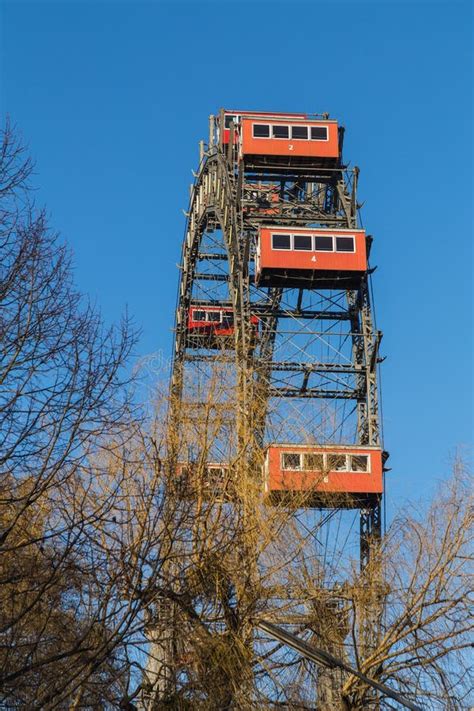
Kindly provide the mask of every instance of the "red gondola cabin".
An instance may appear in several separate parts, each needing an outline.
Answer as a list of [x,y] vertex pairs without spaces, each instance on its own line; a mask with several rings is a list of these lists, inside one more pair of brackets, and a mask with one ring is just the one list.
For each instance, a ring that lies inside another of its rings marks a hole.
[[215,501],[224,500],[228,500],[230,496],[231,482],[229,468],[228,464],[216,463],[208,463],[201,469],[196,469],[195,463],[191,462],[186,463],[180,462],[177,466],[177,483],[181,494],[185,497],[190,496],[194,496],[200,493],[205,498],[211,498]]
[[365,231],[360,229],[351,230],[343,229],[332,230],[315,228],[268,226],[259,228],[255,269],[255,280],[258,285],[269,286],[277,286],[344,289],[357,288],[367,269],[367,252]]
[[382,449],[375,447],[352,445],[343,446],[329,445],[325,446],[278,444],[272,444],[267,447],[264,466],[264,489],[271,501],[290,499],[292,494],[312,492],[312,505],[317,506],[329,505],[336,500],[340,506],[352,507],[383,493],[383,466]]
[[240,133],[240,154],[242,158],[250,157],[254,158],[259,157],[265,157],[269,165],[276,162],[269,157],[289,158],[291,163],[296,162],[329,167],[335,165],[339,158],[339,136],[337,120],[318,120],[303,118],[295,118],[243,116],[241,120]]
[[246,161],[249,165],[275,167],[289,166],[334,167],[338,164],[341,154],[342,136],[337,121],[302,113],[290,114],[271,112],[251,112],[224,110],[224,125],[220,142],[224,146],[230,142],[230,125],[234,123],[234,143],[239,145],[239,156]]
[[[191,305],[189,309],[188,324],[187,326],[188,334],[199,336],[198,341],[206,340],[206,345],[213,347],[217,347],[221,339],[227,337],[234,336],[235,329],[234,324],[234,318],[232,309],[218,306]],[[259,320],[257,316],[251,316],[251,324],[255,334],[257,333]]]

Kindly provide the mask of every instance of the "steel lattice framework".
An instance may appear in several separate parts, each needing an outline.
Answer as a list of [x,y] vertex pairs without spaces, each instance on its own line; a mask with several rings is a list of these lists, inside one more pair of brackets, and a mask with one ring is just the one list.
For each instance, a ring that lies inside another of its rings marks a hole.
[[[176,435],[176,450],[169,453],[172,471],[183,453],[179,451],[179,431],[196,425],[196,452],[184,452],[187,462],[199,454],[203,417],[212,430],[212,443],[205,452],[212,462],[228,462],[242,451],[257,479],[263,462],[255,455],[271,442],[323,445],[340,444],[381,447],[377,376],[381,332],[375,329],[370,296],[370,269],[354,284],[329,289],[308,279],[307,285],[257,286],[254,267],[260,229],[266,225],[356,230],[358,226],[358,168],[349,169],[342,161],[343,128],[338,128],[339,160],[331,166],[271,157],[256,160],[239,154],[238,125],[225,126],[225,111],[210,117],[209,143],[200,142],[200,164],[192,185],[180,265],[171,387],[171,427]],[[365,571],[381,537],[381,495],[371,495],[308,508],[296,514],[305,530],[312,532],[315,555],[320,560],[321,588],[328,592],[328,612],[338,617],[331,590],[342,589],[337,570],[345,549],[359,556],[361,570]],[[212,343],[208,337],[189,328],[190,308],[218,308],[231,315],[232,335]],[[153,621],[150,642],[155,648],[150,674],[153,679],[173,655],[172,646],[155,645],[153,635],[168,639],[172,625],[172,605],[163,599],[161,633]],[[376,588],[361,647],[371,647],[378,612]],[[330,693],[340,682],[333,672],[318,683]],[[165,675],[155,687],[159,697],[169,682]],[[223,142],[224,128],[229,128],[229,142]]]
[[[172,394],[181,410],[198,417],[212,377],[225,371],[239,394],[231,396],[238,405],[237,413],[226,407],[230,428],[234,422],[238,441],[260,445],[283,438],[288,442],[346,443],[381,446],[377,377],[381,331],[375,331],[369,289],[370,269],[355,289],[317,289],[313,288],[257,287],[254,282],[253,267],[259,226],[267,224],[350,229],[358,228],[357,188],[359,168],[349,170],[340,159],[336,167],[316,167],[274,159],[269,161],[239,160],[232,123],[227,146],[215,139],[224,132],[224,112],[210,119],[209,145],[201,144],[201,161],[191,192],[180,270],[172,383]],[[187,327],[190,304],[233,309],[234,342],[220,349],[210,348],[202,336],[190,333]],[[367,565],[371,539],[381,536],[381,498],[375,495],[360,508],[360,567]],[[259,317],[259,339],[252,338],[251,316]],[[230,456],[216,439],[216,459]],[[342,156],[343,129],[339,128],[339,143]]]

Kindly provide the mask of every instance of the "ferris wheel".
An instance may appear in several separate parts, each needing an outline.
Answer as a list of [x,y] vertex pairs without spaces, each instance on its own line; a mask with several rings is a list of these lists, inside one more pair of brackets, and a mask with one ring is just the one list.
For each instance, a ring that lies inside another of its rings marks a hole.
[[358,555],[362,569],[367,565],[372,541],[380,537],[385,453],[382,446],[377,378],[381,332],[375,329],[371,303],[369,258],[372,239],[358,223],[357,187],[359,170],[345,167],[342,156],[344,129],[327,115],[267,113],[222,109],[217,116],[210,116],[209,143],[201,143],[200,163],[191,190],[181,262],[176,314],[172,386],[172,397],[178,413],[177,429],[185,423],[196,432],[186,452],[180,452],[179,472],[187,470],[202,448],[202,422],[213,433],[206,445],[207,473],[214,486],[224,476],[237,452],[258,452],[256,474],[268,503],[287,501],[297,492],[306,492],[303,520],[314,532],[318,556],[324,561],[324,585],[334,583],[344,549]]

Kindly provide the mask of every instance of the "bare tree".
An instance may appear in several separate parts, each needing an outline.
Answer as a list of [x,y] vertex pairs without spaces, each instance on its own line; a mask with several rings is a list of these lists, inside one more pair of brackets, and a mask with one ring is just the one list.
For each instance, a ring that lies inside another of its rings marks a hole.
[[[459,710],[468,708],[473,702],[469,695],[474,687],[472,668],[472,634],[474,627],[474,599],[472,589],[473,513],[472,481],[463,462],[455,461],[453,478],[440,484],[438,493],[426,511],[404,511],[395,518],[386,536],[382,550],[384,577],[380,592],[383,602],[378,645],[368,657],[360,660],[360,669],[370,676],[387,684],[427,709],[442,709]],[[367,709],[367,691],[356,678],[351,677],[344,683],[343,694],[352,709]],[[366,601],[356,580],[355,593],[351,601],[354,625]],[[388,699],[383,699],[384,708],[394,708]],[[355,636],[355,653],[358,641]]]
[[[268,506],[257,472],[249,470],[247,461],[236,456],[217,478],[207,466],[213,446],[222,426],[215,405],[220,395],[213,386],[214,400],[199,412],[199,424],[187,429],[180,444],[182,451],[194,451],[193,461],[188,461],[179,503],[179,487],[171,485],[183,476],[183,467],[172,466],[162,502],[172,521],[179,511],[187,511],[176,528],[170,527],[168,561],[148,589],[149,650],[153,663],[144,669],[144,684],[152,684],[144,705],[147,709],[176,708],[228,709],[285,708],[290,709],[349,710],[399,708],[360,679],[343,671],[330,674],[263,635],[254,626],[260,618],[289,626],[303,638],[333,653],[367,676],[386,685],[423,709],[467,709],[472,682],[469,656],[472,631],[472,489],[466,469],[457,462],[452,480],[443,483],[430,508],[412,513],[408,507],[395,518],[371,566],[360,575],[352,557],[339,558],[340,584],[329,588],[321,584],[323,560],[314,554],[314,537],[318,535],[317,527],[309,534],[304,524],[305,494],[295,496],[291,504]],[[370,619],[376,627],[372,647],[367,647],[364,627]]]
[[[84,505],[90,499],[92,462],[105,439],[123,434],[129,406],[123,367],[136,337],[125,319],[119,328],[104,329],[99,315],[73,287],[70,254],[49,227],[44,210],[37,210],[31,200],[31,163],[14,130],[8,124],[1,135],[0,162],[0,238],[1,270],[0,293],[1,308],[0,413],[0,699],[10,707],[48,707],[54,697],[60,699],[72,681],[89,668],[97,681],[102,676],[112,688],[117,676],[116,664],[111,662],[107,618],[100,614],[103,603],[93,585],[93,558],[86,527],[107,514],[103,503],[94,511]],[[100,698],[90,684],[89,696]]]
[[[472,622],[470,573],[472,533],[471,495],[464,469],[458,465],[454,476],[423,516],[405,511],[393,523],[370,570],[360,577],[350,554],[334,556],[331,584],[317,538],[332,513],[312,515],[305,492],[271,506],[263,491],[261,473],[263,454],[253,443],[239,448],[235,431],[235,378],[225,379],[225,358],[214,381],[178,414],[183,427],[175,429],[168,413],[180,406],[159,396],[146,421],[133,412],[123,368],[135,340],[126,320],[119,329],[104,329],[99,316],[72,286],[70,255],[30,200],[31,164],[11,128],[6,126],[0,156],[1,340],[0,383],[0,703],[7,708],[70,709],[300,709],[391,709],[389,698],[376,697],[363,681],[346,673],[330,674],[260,632],[255,623],[263,619],[287,625],[305,639],[346,659],[353,666],[432,711],[467,708],[470,685],[469,650]],[[368,618],[376,621],[375,643],[368,649],[362,630]],[[226,466],[209,468],[211,462],[222,461]]]

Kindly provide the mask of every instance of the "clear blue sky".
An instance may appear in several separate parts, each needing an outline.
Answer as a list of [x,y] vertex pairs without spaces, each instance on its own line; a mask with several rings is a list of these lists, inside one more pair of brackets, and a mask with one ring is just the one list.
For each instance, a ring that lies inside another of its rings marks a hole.
[[378,325],[384,332],[383,394],[386,444],[392,455],[388,494],[390,510],[406,497],[424,497],[446,472],[455,449],[472,442],[472,124],[471,3],[455,2],[257,2],[30,2],[2,1],[0,113],[9,113],[23,133],[37,164],[38,201],[47,204],[54,225],[74,249],[77,285],[100,305],[107,321],[117,320],[126,305],[144,330],[138,354],[170,353],[179,257],[191,171],[197,164],[198,140],[207,136],[207,116],[224,106],[283,111],[329,112],[346,126],[345,157],[361,167],[360,198],[364,200],[363,224],[375,237],[372,262],[379,265],[373,281]]

